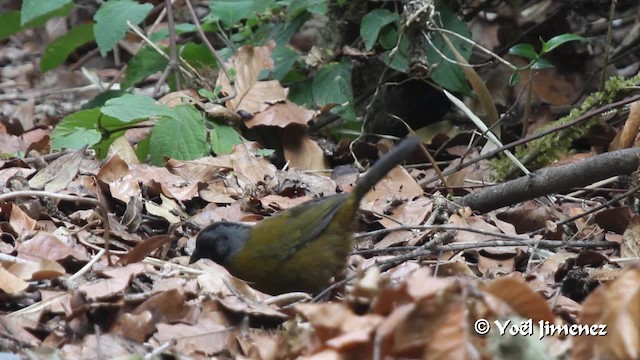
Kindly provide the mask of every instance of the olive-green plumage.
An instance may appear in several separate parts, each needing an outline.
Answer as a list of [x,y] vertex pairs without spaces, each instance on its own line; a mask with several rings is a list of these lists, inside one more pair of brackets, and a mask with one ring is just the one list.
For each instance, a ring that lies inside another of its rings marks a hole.
[[231,274],[244,280],[257,289],[273,295],[293,291],[303,291],[315,293],[327,286],[330,279],[344,268],[348,254],[352,248],[352,234],[360,201],[369,190],[389,171],[413,152],[421,142],[417,137],[411,137],[404,140],[380,159],[375,164],[358,182],[352,192],[323,197],[309,201],[264,220],[252,227],[234,222],[219,222],[208,226],[199,233],[196,242],[196,248],[190,259],[191,263],[203,258],[208,258],[224,266]]

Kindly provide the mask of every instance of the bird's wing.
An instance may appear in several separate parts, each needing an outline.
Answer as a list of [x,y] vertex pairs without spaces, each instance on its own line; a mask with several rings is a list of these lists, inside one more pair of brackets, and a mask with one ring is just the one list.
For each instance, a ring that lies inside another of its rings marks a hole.
[[259,232],[264,231],[269,233],[270,243],[268,247],[263,247],[264,251],[268,251],[270,256],[281,261],[285,261],[294,255],[298,251],[320,236],[327,228],[345,201],[351,195],[346,193],[315,199],[304,203],[270,218],[263,220],[255,226],[253,231]]

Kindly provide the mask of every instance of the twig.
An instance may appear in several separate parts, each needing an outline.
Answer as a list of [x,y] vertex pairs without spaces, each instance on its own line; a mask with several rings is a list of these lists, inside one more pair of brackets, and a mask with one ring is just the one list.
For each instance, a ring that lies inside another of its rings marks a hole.
[[[591,110],[571,121],[553,128],[545,130],[522,139],[512,142],[478,157],[463,163],[443,172],[444,175],[447,176],[486,159],[491,158],[507,150],[564,129],[572,127],[593,117],[605,112],[610,111],[619,107],[635,101],[640,100],[640,95],[637,95]],[[437,176],[420,181],[419,184],[423,187],[432,182],[439,180]]]
[[602,154],[574,163],[558,167],[541,169],[529,176],[525,176],[482,190],[467,195],[455,201],[462,206],[467,206],[482,213],[528,200],[558,192],[567,191],[577,186],[583,186],[617,175],[629,174],[637,170],[640,165],[640,149],[632,148]]

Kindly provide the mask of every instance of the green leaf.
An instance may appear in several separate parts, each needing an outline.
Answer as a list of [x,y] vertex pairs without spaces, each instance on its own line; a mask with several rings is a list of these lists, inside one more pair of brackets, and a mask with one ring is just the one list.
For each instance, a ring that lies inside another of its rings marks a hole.
[[539,56],[536,52],[532,44],[517,44],[509,49],[508,53],[512,55],[514,55],[526,58],[530,60],[534,60],[538,58]]
[[513,72],[509,79],[509,86],[512,87],[516,85],[520,82],[521,78],[520,71],[517,70]]
[[313,83],[313,79],[309,78],[302,81],[292,83],[289,87],[288,99],[298,105],[303,106],[312,107],[314,104],[314,100],[312,88]]
[[543,41],[543,46],[540,54],[544,54],[552,51],[556,48],[568,42],[573,41],[586,41],[586,39],[578,35],[574,34],[567,33],[565,34],[559,35],[552,38],[546,42]]
[[[426,53],[428,63],[433,69],[430,74],[432,80],[449,91],[459,92],[470,95],[470,91],[466,77],[459,65],[450,62],[443,58],[432,46],[428,46]],[[471,39],[471,33],[463,22],[450,10],[443,6],[438,6],[437,10],[440,14],[440,18],[442,22],[442,27],[454,32],[467,39]],[[472,52],[472,45],[467,42],[452,35],[447,35],[453,45],[462,56],[468,60]],[[432,42],[447,58],[455,60],[455,56],[445,43],[440,33],[434,32]]]
[[124,90],[107,90],[97,95],[92,99],[82,105],[81,109],[84,110],[92,109],[98,107],[102,107],[107,100],[114,98],[120,97],[128,93]]
[[6,39],[8,37],[25,29],[43,26],[50,17],[57,16],[66,16],[69,11],[73,6],[73,3],[69,3],[58,10],[48,13],[31,20],[23,25],[21,25],[21,17],[22,15],[20,11],[11,11],[0,13],[0,36],[0,40]]
[[399,15],[386,9],[375,9],[365,15],[361,21],[360,32],[361,37],[362,37],[367,51],[372,49],[377,39],[382,28],[387,25],[399,20]]
[[126,89],[145,79],[154,73],[162,71],[168,66],[168,60],[166,59],[156,51],[149,47],[144,47],[137,52],[132,59],[129,60],[125,73],[125,78],[121,85]]
[[331,63],[320,68],[313,80],[312,86],[314,103],[318,106],[322,106],[328,104],[344,104],[353,100],[353,95],[351,85],[351,65],[348,63]]
[[275,64],[274,68],[272,71],[272,77],[273,79],[282,81],[297,60],[298,56],[297,52],[291,48],[287,46],[278,46],[273,49],[272,54],[272,58]]
[[[388,50],[392,49],[396,46],[398,39],[398,29],[394,26],[387,26],[382,28],[378,37],[379,39],[379,43],[383,48]],[[403,39],[407,39],[404,36]]]
[[[148,36],[152,42],[158,42],[168,37],[169,35],[169,28],[163,28]],[[195,25],[187,23],[181,23],[175,25],[176,34],[188,33],[197,31]]]
[[409,47],[409,42],[406,36],[401,38],[399,46],[399,50],[391,57],[391,50],[387,51],[382,54],[382,58],[385,64],[386,64],[395,70],[402,72],[408,72],[409,68],[409,62],[406,55]]
[[94,28],[95,38],[102,56],[105,56],[119,41],[123,39],[128,27],[127,23],[128,21],[136,25],[142,22],[153,8],[153,4],[140,4],[132,0],[110,0],[102,4],[94,16],[95,24]]
[[204,156],[208,154],[209,150],[204,129],[204,119],[201,114],[192,105],[181,105],[172,109],[174,113],[170,116],[164,116],[160,118],[154,127],[151,133],[150,144],[150,160],[151,164],[159,166],[163,164],[163,160],[165,156],[182,160],[193,160]]
[[21,26],[23,26],[31,21],[40,17],[47,16],[47,18],[54,16],[56,12],[62,10],[67,6],[72,5],[72,0],[49,0],[45,1],[37,0],[23,0],[21,10]]
[[307,11],[313,14],[319,15],[323,15],[327,13],[328,9],[327,0],[292,0],[290,4],[287,9],[287,23],[299,15]]
[[135,151],[138,159],[142,162],[146,162],[150,152],[150,135],[139,142],[136,146]]
[[100,130],[98,128],[98,119],[100,119],[100,124],[103,128],[108,130],[122,127],[128,125],[108,116],[101,115],[99,109],[91,109],[87,110],[82,110],[67,116],[61,122],[57,124],[51,134],[52,144],[52,149],[58,149],[67,148],[75,150],[79,149],[86,145],[92,146],[99,143],[102,137]]
[[110,116],[127,123],[137,119],[143,119],[155,116],[172,116],[173,114],[172,109],[170,109],[165,105],[156,103],[154,99],[150,97],[139,95],[134,95],[126,94],[121,97],[108,100],[101,109],[102,113]]
[[532,69],[539,70],[552,68],[556,68],[555,67],[549,60],[542,58],[541,58],[531,64]]
[[81,24],[69,30],[66,34],[59,37],[49,44],[45,50],[40,63],[41,71],[46,72],[62,64],[71,53],[79,47],[92,41],[93,41],[93,24]]
[[212,150],[216,154],[230,154],[233,147],[235,145],[242,143],[246,140],[236,131],[234,127],[226,124],[220,124],[214,122],[213,128],[210,133]]
[[0,13],[0,24],[3,24],[0,27],[0,40],[3,40],[16,33],[24,28],[20,25],[20,18],[21,16],[20,11],[8,11],[10,12]]
[[209,5],[211,12],[209,16],[210,18],[222,21],[226,28],[230,28],[238,24],[242,20],[250,17],[253,13],[254,4],[253,0],[212,0]]
[[217,62],[215,58],[208,49],[205,44],[197,44],[190,42],[180,47],[180,56],[191,65],[197,68],[201,68],[205,67],[211,69],[217,69]]

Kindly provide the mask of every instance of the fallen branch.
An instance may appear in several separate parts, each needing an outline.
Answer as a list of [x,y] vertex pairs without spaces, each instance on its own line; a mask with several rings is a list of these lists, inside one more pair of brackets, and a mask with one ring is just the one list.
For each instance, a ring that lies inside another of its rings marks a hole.
[[457,200],[458,205],[466,206],[481,212],[486,212],[506,206],[515,204],[538,197],[560,192],[571,190],[572,188],[585,186],[604,179],[619,175],[629,174],[637,170],[640,165],[640,149],[632,148],[602,154],[574,163],[558,167],[545,168],[523,177],[493,186],[489,188],[469,194]]

